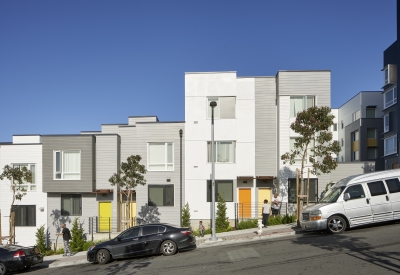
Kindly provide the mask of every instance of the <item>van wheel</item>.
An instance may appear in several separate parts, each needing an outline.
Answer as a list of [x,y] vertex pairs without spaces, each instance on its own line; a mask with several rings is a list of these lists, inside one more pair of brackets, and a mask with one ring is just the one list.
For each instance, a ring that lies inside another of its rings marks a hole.
[[344,232],[346,228],[346,223],[345,219],[339,216],[333,216],[329,218],[327,224],[328,231],[333,234],[339,234]]

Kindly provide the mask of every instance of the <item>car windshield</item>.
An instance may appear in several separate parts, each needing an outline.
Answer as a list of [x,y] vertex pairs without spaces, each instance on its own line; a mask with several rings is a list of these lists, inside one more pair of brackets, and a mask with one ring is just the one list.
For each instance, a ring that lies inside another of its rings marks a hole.
[[336,202],[338,198],[342,192],[345,188],[345,186],[342,186],[338,187],[334,187],[328,190],[324,196],[319,202],[322,203],[331,203]]

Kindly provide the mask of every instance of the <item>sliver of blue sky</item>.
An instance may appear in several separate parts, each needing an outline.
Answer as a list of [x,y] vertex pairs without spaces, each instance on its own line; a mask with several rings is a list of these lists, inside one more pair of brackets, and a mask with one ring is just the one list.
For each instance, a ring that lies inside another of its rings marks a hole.
[[161,121],[184,121],[184,72],[222,71],[237,71],[238,76],[274,76],[280,70],[331,70],[332,98],[332,107],[337,108],[360,91],[380,90],[383,85],[383,51],[396,40],[396,0],[333,1],[307,0],[187,1],[150,1],[15,1],[5,0],[0,2],[0,67],[1,119],[0,142],[11,141],[13,134],[77,134],[81,131],[100,130],[101,124],[116,123],[127,123],[128,116],[157,115]]

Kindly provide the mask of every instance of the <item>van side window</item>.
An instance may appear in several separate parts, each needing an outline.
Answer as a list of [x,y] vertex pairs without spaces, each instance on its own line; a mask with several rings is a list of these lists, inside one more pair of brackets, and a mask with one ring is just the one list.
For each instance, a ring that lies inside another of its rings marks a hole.
[[388,187],[390,193],[395,193],[400,192],[400,182],[398,178],[393,178],[395,179],[391,179],[385,180]]
[[360,185],[353,185],[355,186],[350,186],[350,187],[346,189],[345,193],[349,193],[350,197],[350,200],[356,199],[365,198],[365,194],[362,186]]
[[371,196],[386,195],[387,193],[383,182],[381,181],[378,181],[374,182],[370,182],[366,184],[368,185],[371,195]]

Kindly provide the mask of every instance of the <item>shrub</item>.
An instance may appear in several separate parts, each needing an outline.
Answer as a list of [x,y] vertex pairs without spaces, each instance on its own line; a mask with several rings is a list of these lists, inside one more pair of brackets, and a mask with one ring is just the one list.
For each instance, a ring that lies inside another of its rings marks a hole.
[[246,220],[239,222],[237,226],[237,230],[240,230],[252,228],[256,228],[258,224],[258,220],[256,219],[252,219],[250,220]]
[[268,226],[277,225],[282,224],[282,216],[278,215],[274,217],[270,216],[268,220]]
[[229,230],[229,223],[228,218],[226,215],[226,209],[227,211],[226,203],[220,194],[218,194],[218,200],[216,216],[216,231],[217,233],[230,231]]
[[36,237],[36,245],[40,250],[43,254],[45,254],[47,250],[46,242],[45,229],[44,225],[43,225],[39,228],[37,228]]
[[282,224],[287,224],[296,222],[296,215],[292,214],[292,215],[287,214],[283,216],[282,219]]
[[70,245],[71,251],[76,252],[82,251],[85,241],[83,235],[83,230],[80,226],[78,221],[80,220],[76,217],[74,220],[71,231],[72,235],[72,240],[70,243]]
[[190,210],[189,205],[187,202],[183,209],[182,210],[182,218],[181,216],[182,222],[182,227],[190,227]]
[[88,241],[84,243],[83,246],[83,251],[87,251],[91,246],[95,245],[95,243],[91,241]]

